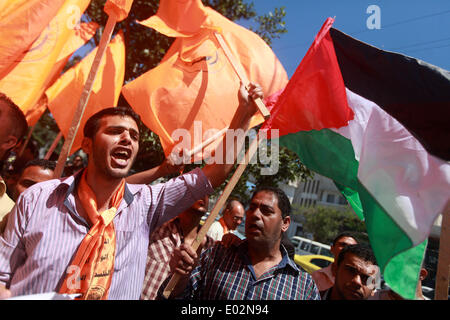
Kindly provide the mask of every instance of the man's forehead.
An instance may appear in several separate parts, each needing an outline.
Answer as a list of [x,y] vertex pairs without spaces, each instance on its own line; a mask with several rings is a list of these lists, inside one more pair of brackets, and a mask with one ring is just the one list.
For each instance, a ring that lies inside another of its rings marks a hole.
[[269,191],[262,190],[255,194],[253,198],[252,197],[251,202],[261,202],[272,203],[272,205],[276,205],[278,204],[278,200],[276,195],[273,192]]
[[355,244],[357,243],[355,239],[353,237],[349,236],[344,236],[340,238],[336,241],[336,244],[343,245]]
[[103,126],[107,127],[111,126],[130,127],[129,123],[133,125],[130,125],[135,128],[138,132],[139,130],[138,126],[136,122],[131,116],[125,115],[106,115],[100,119],[100,124],[101,128]]
[[52,172],[53,170],[49,168],[45,168],[38,165],[31,165],[24,169],[23,173],[25,174],[25,173],[29,174],[30,173],[45,173]]
[[372,262],[364,260],[364,259],[352,253],[347,253],[345,256],[343,262],[342,260],[342,265],[343,265],[354,268],[354,269],[358,270],[359,273],[368,275],[372,275],[376,272],[377,268]]

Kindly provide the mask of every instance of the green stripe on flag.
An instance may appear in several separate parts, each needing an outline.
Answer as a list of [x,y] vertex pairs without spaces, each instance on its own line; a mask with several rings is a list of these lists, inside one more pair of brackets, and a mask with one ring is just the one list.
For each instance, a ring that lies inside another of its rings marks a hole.
[[419,274],[427,243],[427,240],[414,248],[412,242],[405,232],[400,228],[390,216],[372,196],[368,190],[360,183],[358,191],[363,207],[367,232],[369,236],[370,242],[385,280],[393,290],[405,298],[414,300],[415,296],[416,286],[411,284],[417,284],[419,278]]
[[416,286],[412,285],[417,283],[421,264],[427,243],[412,248],[412,242],[407,235],[365,188],[357,178],[359,163],[356,159],[351,141],[343,136],[329,129],[320,130],[302,131],[280,137],[279,141],[280,145],[284,146],[297,153],[304,165],[316,172],[333,180],[338,188],[347,199],[355,212],[360,218],[365,220],[367,232],[379,266],[387,283],[399,294],[408,299],[414,299]]
[[302,131],[295,133],[282,136],[279,139],[280,145],[284,146],[297,153],[301,160],[309,169],[314,171],[333,180],[338,188],[347,199],[357,215],[362,220],[364,219],[361,205],[358,194],[355,191],[359,185],[357,175],[359,163],[355,158],[354,150],[350,141],[341,135],[329,129]]

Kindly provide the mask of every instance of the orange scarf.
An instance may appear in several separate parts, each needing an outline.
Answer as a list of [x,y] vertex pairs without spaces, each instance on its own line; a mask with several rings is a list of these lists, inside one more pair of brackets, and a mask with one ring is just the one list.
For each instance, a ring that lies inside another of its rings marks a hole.
[[[115,193],[112,197],[110,204],[110,208],[100,213],[98,212],[96,198],[94,193],[86,182],[86,169],[83,173],[78,186],[78,195],[82,205],[93,225],[81,243],[72,262],[67,271],[67,274],[59,293],[80,293],[83,295],[77,299],[90,300],[105,300],[108,296],[114,267],[114,263],[116,242],[116,237],[113,220],[124,194],[125,180],[123,180]],[[69,274],[69,272],[74,272],[74,274]]]
[[219,222],[223,228],[223,233],[224,235],[228,233],[228,228],[225,222],[223,217],[222,217],[218,220]]

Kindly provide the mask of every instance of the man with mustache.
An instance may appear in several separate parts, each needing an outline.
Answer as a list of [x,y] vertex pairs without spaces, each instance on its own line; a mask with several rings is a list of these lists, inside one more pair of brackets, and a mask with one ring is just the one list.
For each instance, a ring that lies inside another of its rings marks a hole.
[[363,244],[355,244],[344,247],[339,254],[337,261],[333,266],[332,271],[336,281],[332,287],[321,293],[323,300],[366,300],[373,295],[375,287],[375,277],[377,276],[378,268],[375,257],[370,247]]
[[[157,227],[191,206],[197,200],[209,194],[224,181],[234,164],[226,162],[227,152],[232,151],[236,160],[237,150],[227,150],[227,136],[218,147],[223,149],[224,160],[218,164],[211,164],[158,185],[125,184],[125,179],[137,155],[139,145],[139,117],[129,108],[116,107],[103,110],[92,116],[84,127],[83,151],[89,156],[87,167],[76,175],[63,179],[55,179],[36,184],[21,194],[9,217],[5,231],[0,239],[0,297],[4,297],[56,291],[63,294],[81,294],[80,299],[139,299],[144,278],[149,236]],[[262,98],[262,89],[252,83],[247,90],[242,84],[238,93],[239,106],[229,128],[248,130],[251,116],[257,111],[252,99]],[[239,150],[237,145],[228,143]]]
[[[188,244],[183,244],[175,252],[171,264],[172,269],[182,277],[169,298],[204,300],[320,300],[319,293],[310,275],[299,269],[289,256],[284,246],[280,245],[283,233],[287,231],[290,223],[290,215],[291,207],[288,198],[282,190],[272,187],[261,187],[254,192],[247,211],[245,225],[246,239],[233,245],[226,246],[218,242],[211,248],[203,252],[199,257]],[[162,297],[162,292],[169,279],[160,287],[159,296]]]

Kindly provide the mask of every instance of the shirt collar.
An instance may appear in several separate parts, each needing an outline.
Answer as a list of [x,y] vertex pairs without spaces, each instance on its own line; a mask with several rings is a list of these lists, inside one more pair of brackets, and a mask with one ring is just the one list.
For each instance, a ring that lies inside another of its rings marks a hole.
[[[74,207],[75,199],[74,200],[75,194],[75,189],[81,177],[83,170],[80,170],[73,175],[63,179],[61,183],[67,185],[67,190],[65,194],[64,201],[65,206],[70,210],[75,213],[76,211]],[[137,191],[133,193],[130,189],[128,184],[126,182],[125,184],[123,200],[121,203],[117,212],[119,213],[123,208],[130,205],[134,199],[134,195]]]
[[[278,265],[276,270],[280,270],[286,268],[292,268],[295,272],[299,273],[300,271],[299,269],[293,260],[289,257],[286,249],[284,245],[280,244],[280,250],[282,255],[282,259]],[[238,245],[238,251],[241,258],[244,263],[248,265],[252,265],[248,254],[248,242],[249,241],[245,240]]]

